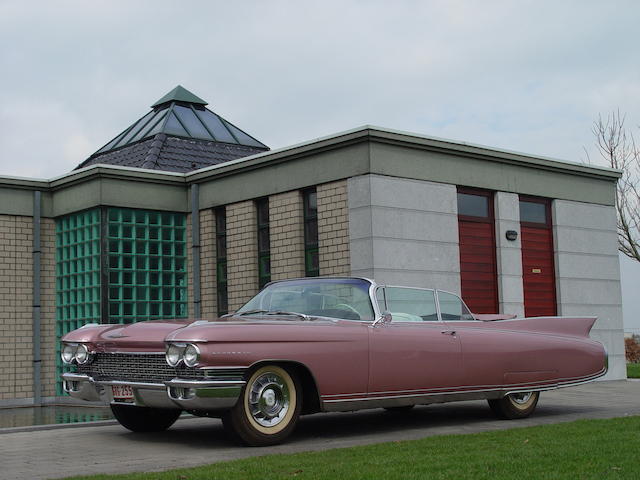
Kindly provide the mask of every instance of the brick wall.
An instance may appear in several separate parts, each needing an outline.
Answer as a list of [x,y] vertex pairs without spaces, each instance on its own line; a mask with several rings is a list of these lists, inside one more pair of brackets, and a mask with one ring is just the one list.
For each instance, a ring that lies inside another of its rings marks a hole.
[[32,383],[32,241],[32,221],[31,217],[0,215],[0,360],[3,366],[0,370],[0,400],[33,398]]
[[209,209],[200,211],[201,255],[201,308],[203,318],[212,318],[217,316],[216,272],[216,256],[215,217],[212,209]]
[[349,244],[349,223],[347,197],[347,180],[343,180],[317,186],[319,255],[320,261],[320,275],[351,275]]
[[304,246],[303,205],[302,196],[299,191],[293,191],[269,197],[270,232],[271,279],[276,280],[299,277],[303,277],[305,273],[304,264]]
[[227,205],[227,257],[228,279],[228,292],[229,310],[233,311],[240,307],[258,291],[257,250],[257,223],[255,203],[251,200]]
[[56,272],[55,247],[56,243],[55,234],[55,220],[47,218],[41,218],[41,244],[42,248],[41,259],[41,361],[42,396],[46,397],[55,396],[55,384],[59,380],[56,376],[56,364],[57,360],[56,347],[56,316],[55,312],[56,296]]

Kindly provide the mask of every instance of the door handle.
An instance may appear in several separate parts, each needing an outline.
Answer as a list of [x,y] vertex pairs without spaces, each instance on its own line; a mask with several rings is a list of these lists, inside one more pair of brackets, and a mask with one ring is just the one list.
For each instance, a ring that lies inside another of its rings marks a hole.
[[454,336],[456,335],[456,331],[454,330],[445,330],[440,332],[443,333],[441,334]]

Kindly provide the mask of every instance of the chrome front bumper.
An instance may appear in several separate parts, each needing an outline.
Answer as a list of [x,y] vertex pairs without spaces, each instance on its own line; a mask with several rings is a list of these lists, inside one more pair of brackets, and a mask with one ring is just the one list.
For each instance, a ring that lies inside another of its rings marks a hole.
[[[101,401],[107,404],[129,404],[139,406],[196,411],[210,411],[230,409],[236,404],[242,389],[246,382],[242,381],[210,381],[174,379],[163,383],[142,383],[119,381],[95,381],[91,376],[73,373],[65,373],[62,375],[64,390],[72,397],[88,401]],[[113,398],[111,385],[130,386],[133,391],[133,398],[130,402]]]

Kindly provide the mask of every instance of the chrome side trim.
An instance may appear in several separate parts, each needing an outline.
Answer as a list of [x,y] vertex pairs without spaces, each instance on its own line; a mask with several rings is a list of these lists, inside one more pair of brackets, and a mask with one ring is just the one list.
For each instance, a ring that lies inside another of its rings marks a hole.
[[330,399],[322,398],[322,411],[347,411],[361,409],[374,408],[447,402],[467,400],[477,400],[501,398],[509,394],[536,391],[546,391],[588,383],[600,377],[606,373],[606,367],[598,373],[587,377],[582,377],[572,380],[561,381],[539,386],[523,385],[519,388],[507,386],[470,390],[461,390],[446,392],[404,393],[400,392],[390,395],[354,398],[334,398]]

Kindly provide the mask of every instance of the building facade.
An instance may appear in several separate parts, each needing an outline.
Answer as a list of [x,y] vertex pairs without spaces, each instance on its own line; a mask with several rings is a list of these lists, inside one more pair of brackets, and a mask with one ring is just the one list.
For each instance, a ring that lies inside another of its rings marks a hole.
[[[209,318],[237,309],[267,281],[313,275],[353,275],[369,277],[381,283],[439,288],[461,294],[475,313],[510,313],[522,316],[586,315],[599,317],[590,335],[604,343],[610,355],[609,379],[625,378],[621,300],[614,200],[618,171],[547,159],[373,127],[364,127],[271,152],[256,142],[249,156],[214,163],[194,171],[151,169],[162,155],[142,168],[103,163],[93,155],[91,163],[53,180],[0,178],[0,355],[0,405],[52,402],[61,400],[59,338],[66,332],[89,322],[124,323],[163,318]],[[167,102],[184,107],[193,98],[173,96]],[[153,142],[140,133],[148,161]],[[125,143],[127,148],[139,148],[140,143]],[[117,148],[109,158],[123,154]]]

